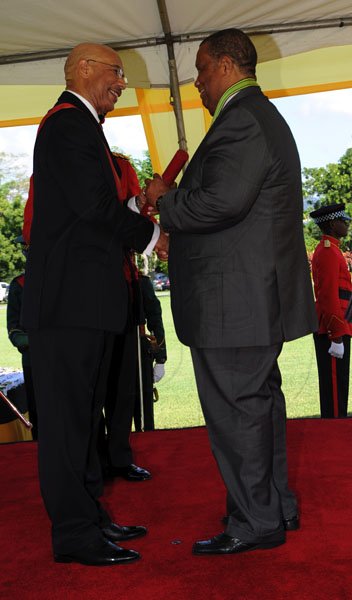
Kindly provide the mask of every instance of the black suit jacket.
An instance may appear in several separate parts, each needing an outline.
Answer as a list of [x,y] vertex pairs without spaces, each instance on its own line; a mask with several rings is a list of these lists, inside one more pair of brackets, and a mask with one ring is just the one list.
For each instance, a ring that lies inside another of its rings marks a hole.
[[107,143],[101,128],[90,112],[78,98],[68,92],[63,92],[57,103],[69,102],[78,108],[60,110],[49,117],[38,135],[34,151],[34,207],[29,256],[27,262],[23,309],[23,323],[28,330],[43,327],[84,327],[121,332],[125,325],[127,310],[127,290],[122,268],[124,246],[142,252],[153,235],[153,224],[138,214],[132,212],[118,201],[115,182],[106,151]]
[[256,86],[240,91],[225,107],[211,127],[192,159],[177,190],[171,191],[161,201],[161,224],[170,234],[169,272],[171,285],[172,307],[176,330],[181,341],[193,347],[237,347],[270,345],[293,339],[309,333],[317,327],[308,263],[303,239],[301,175],[299,156],[290,129],[280,114]]

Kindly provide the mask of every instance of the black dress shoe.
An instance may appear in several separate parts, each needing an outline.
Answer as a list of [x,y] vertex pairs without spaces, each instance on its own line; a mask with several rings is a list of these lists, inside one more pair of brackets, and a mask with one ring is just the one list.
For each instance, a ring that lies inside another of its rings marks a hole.
[[280,532],[276,537],[274,535],[270,541],[250,542],[245,542],[235,537],[231,537],[224,533],[222,533],[208,540],[198,541],[193,545],[193,553],[197,555],[218,554],[224,555],[233,554],[259,549],[268,549],[273,548],[282,544],[285,542],[285,536]]
[[294,531],[299,529],[300,528],[300,524],[299,515],[295,515],[289,519],[283,519],[283,523],[285,531]]
[[147,528],[143,526],[127,526],[119,525],[114,523],[110,523],[110,524],[102,528],[102,532],[107,539],[113,542],[123,541],[138,537],[145,536],[147,532]]
[[114,477],[120,476],[129,481],[142,481],[146,480],[151,479],[151,473],[145,469],[135,465],[133,463],[125,467],[111,467],[110,470],[111,475]]
[[138,552],[119,547],[108,540],[103,540],[98,542],[90,544],[80,550],[67,554],[54,554],[54,558],[55,562],[64,563],[70,563],[74,562],[91,566],[106,566],[126,563],[134,561],[140,558],[140,556]]

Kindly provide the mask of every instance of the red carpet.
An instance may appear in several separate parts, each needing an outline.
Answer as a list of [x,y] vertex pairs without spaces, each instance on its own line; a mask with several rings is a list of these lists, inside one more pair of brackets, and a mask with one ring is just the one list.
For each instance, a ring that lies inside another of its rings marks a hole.
[[125,545],[139,550],[143,558],[138,563],[113,567],[86,567],[79,565],[56,564],[52,561],[48,521],[41,502],[36,475],[36,446],[34,442],[0,445],[0,465],[2,482],[0,523],[1,533],[0,594],[1,600],[99,600],[182,600],[186,599],[235,600],[348,600],[352,594],[352,420],[321,421],[313,420],[288,421],[288,436],[290,481],[299,498],[302,526],[299,532],[289,532],[286,545],[269,551],[259,551],[229,557],[196,557],[191,554],[192,542],[220,532],[225,498],[224,489],[209,449],[205,428],[151,432],[133,435],[136,463],[151,469],[154,479],[141,483],[130,483],[119,480],[106,488],[106,501],[117,519],[126,524],[147,524],[150,530],[147,537]]

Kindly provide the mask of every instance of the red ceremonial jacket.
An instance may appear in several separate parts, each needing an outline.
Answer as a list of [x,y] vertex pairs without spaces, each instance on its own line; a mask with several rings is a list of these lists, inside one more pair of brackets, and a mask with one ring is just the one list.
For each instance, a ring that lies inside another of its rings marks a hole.
[[345,313],[352,290],[351,277],[347,267],[346,261],[339,247],[339,240],[330,236],[323,235],[322,239],[315,250],[312,261],[312,270],[316,303],[315,302],[319,323],[319,328],[318,333],[327,334],[330,339],[334,339],[344,335],[352,335],[352,324],[347,322],[344,318]]
[[121,175],[122,197],[121,201],[127,200],[133,196],[139,195],[141,191],[137,175],[127,157],[121,154],[114,153],[114,157],[121,171]]

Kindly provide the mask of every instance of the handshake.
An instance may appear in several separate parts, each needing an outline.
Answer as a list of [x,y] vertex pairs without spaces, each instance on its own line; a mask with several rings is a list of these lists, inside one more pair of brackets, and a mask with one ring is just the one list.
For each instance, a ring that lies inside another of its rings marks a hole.
[[[150,216],[154,216],[159,212],[156,206],[156,201],[170,189],[159,175],[155,174],[152,180],[146,180],[146,188],[143,190],[148,204],[147,214]],[[165,262],[168,258],[169,240],[168,234],[164,232],[160,225],[160,235],[154,249],[157,253],[159,259]]]
[[[183,150],[178,150],[161,177],[160,175],[154,174],[153,179],[147,179],[145,188],[143,190],[146,202],[148,206],[147,213],[149,216],[153,216],[159,213],[158,201],[171,189],[175,186],[174,181],[188,159],[188,153]],[[156,251],[160,260],[167,260],[168,256],[169,240],[168,234],[163,231],[160,226],[160,236],[155,247],[155,251]]]

